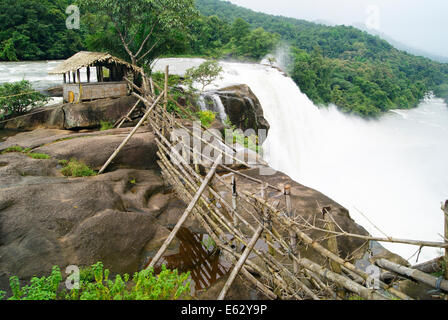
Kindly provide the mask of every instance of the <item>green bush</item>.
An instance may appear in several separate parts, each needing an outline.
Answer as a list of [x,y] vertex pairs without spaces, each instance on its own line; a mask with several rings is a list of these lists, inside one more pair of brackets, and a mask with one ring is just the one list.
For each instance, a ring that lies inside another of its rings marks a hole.
[[[80,284],[79,289],[68,290],[61,286],[62,278],[60,267],[54,266],[50,276],[41,278],[33,277],[30,285],[21,288],[18,278],[14,276],[10,278],[10,284],[13,294],[8,300],[167,300],[190,299],[190,286],[189,273],[178,274],[177,270],[172,271],[163,266],[160,274],[155,276],[152,269],[140,271],[135,273],[132,278],[127,274],[121,275],[117,275],[114,280],[109,279],[110,271],[104,268],[103,263],[99,262],[89,267],[80,270]],[[1,299],[5,298],[0,296]]]
[[205,111],[200,111],[197,113],[200,121],[201,121],[202,126],[206,127],[204,128],[209,128],[214,121],[215,121],[216,117],[215,113],[211,111],[207,110]]
[[97,172],[96,172],[84,163],[80,161],[74,160],[76,159],[71,159],[70,161],[64,160],[59,161],[59,165],[60,164],[64,166],[61,171],[61,172],[64,176],[71,177],[82,177],[93,176],[97,175]]
[[47,102],[49,101],[49,98],[34,90],[31,85],[31,83],[23,79],[22,81],[13,83],[7,83],[0,85],[0,119],[7,119],[21,115],[34,108],[43,106]]
[[105,130],[113,129],[114,127],[114,123],[105,121],[101,121],[100,124],[101,126],[100,131],[107,131]]

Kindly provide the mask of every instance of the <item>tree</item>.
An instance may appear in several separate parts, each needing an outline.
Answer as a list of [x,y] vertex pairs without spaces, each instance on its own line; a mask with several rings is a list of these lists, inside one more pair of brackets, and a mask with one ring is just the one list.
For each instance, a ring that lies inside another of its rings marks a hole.
[[0,119],[6,119],[23,114],[31,109],[42,106],[48,101],[48,97],[45,96],[34,90],[29,82],[23,79],[22,81],[13,83],[5,83],[0,86]]
[[[186,28],[187,24],[197,13],[194,7],[194,0],[81,0],[76,0],[82,9],[101,17],[105,17],[112,27],[132,63],[137,65],[143,61],[153,61],[158,54],[157,50],[171,39],[177,37],[179,32]],[[110,26],[105,26],[104,32],[111,32]],[[103,42],[104,46],[108,46]]]
[[250,28],[251,30],[250,24],[244,20],[240,18],[236,18],[233,23],[231,27],[231,35],[236,41],[236,43],[240,43],[241,40],[250,33]]
[[202,91],[204,91],[206,86],[210,85],[214,81],[218,78],[223,69],[219,64],[219,62],[214,60],[209,60],[202,63],[198,68],[192,68],[188,69],[186,73],[186,77],[190,83],[197,82],[202,85]]

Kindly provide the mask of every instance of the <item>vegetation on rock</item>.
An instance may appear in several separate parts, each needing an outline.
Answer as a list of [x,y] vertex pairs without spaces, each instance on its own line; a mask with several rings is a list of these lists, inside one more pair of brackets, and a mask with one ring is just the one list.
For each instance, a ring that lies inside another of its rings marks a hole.
[[61,172],[64,176],[71,177],[84,177],[93,176],[97,175],[97,172],[92,169],[84,163],[80,161],[73,159],[72,159],[68,161],[67,160],[63,160],[59,161],[59,164],[63,166]]
[[[71,290],[66,289],[62,282],[63,280],[59,266],[54,266],[51,273],[48,277],[33,277],[28,285],[21,287],[18,277],[14,276],[10,278],[10,285],[12,292],[12,296],[7,300],[169,300],[186,299],[190,298],[190,286],[189,273],[178,274],[177,270],[172,271],[163,266],[161,271],[157,276],[152,269],[140,271],[135,273],[132,278],[129,274],[120,275],[116,275],[114,280],[110,279],[110,271],[104,268],[103,263],[99,262],[89,267],[80,270],[79,287]],[[0,300],[4,299],[5,292],[0,292]]]

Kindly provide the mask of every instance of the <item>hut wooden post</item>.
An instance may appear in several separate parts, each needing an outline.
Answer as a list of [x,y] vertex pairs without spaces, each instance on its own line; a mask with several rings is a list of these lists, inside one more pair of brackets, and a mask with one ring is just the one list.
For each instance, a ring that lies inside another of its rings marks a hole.
[[[442,209],[444,213],[444,230],[445,242],[447,242],[448,244],[448,201],[447,199],[443,205],[442,204]],[[448,247],[446,247],[445,250],[445,255],[444,259],[445,263],[445,279],[447,279],[448,281]]]
[[[290,185],[286,185],[284,188],[284,192],[286,204],[287,214],[290,219],[294,219],[290,195]],[[291,229],[289,233],[290,237],[290,241],[291,251],[294,256],[297,256],[297,234],[292,230]],[[296,274],[297,275],[299,271],[299,267],[296,260],[293,261],[294,274]]]
[[204,180],[201,186],[187,208],[182,216],[174,228],[171,233],[150,263],[148,268],[153,268],[160,259],[167,249],[184,223],[193,211],[197,203],[208,186],[215,173],[218,166],[221,162],[222,158],[221,154],[215,161],[213,166]]
[[79,68],[77,71],[77,77],[78,83],[81,83],[81,79],[80,70]]
[[263,231],[263,226],[259,226],[251,240],[247,247],[244,251],[241,257],[232,272],[224,286],[218,298],[218,300],[224,300],[225,297],[230,287],[234,281],[236,277],[245,263],[251,251],[252,251]]
[[91,74],[90,67],[89,65],[87,68],[87,82],[90,83]]
[[67,83],[67,78],[65,73],[64,72],[63,78],[63,82],[64,84]]
[[76,73],[74,72],[72,72],[73,79],[73,83],[76,83]]
[[70,72],[66,73],[68,74],[68,83],[71,83],[71,77]]

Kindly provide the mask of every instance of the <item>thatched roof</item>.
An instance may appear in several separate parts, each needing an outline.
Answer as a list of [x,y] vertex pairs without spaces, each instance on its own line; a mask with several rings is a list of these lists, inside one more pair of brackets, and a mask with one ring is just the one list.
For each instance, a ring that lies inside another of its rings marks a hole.
[[140,68],[125,61],[106,53],[81,51],[63,62],[57,67],[53,70],[48,73],[51,74],[64,74],[68,72],[73,72],[84,67],[92,66],[96,63],[103,63],[110,64],[114,63],[124,65],[128,68],[138,72],[142,72]]

